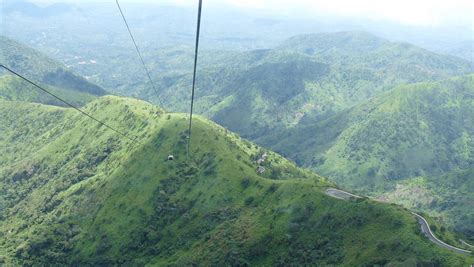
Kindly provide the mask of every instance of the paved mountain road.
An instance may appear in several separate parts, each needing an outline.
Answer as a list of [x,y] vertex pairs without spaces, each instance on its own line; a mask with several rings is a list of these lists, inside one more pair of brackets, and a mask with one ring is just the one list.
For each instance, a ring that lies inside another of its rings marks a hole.
[[362,197],[343,191],[338,189],[330,188],[326,190],[326,194],[332,197],[345,200],[358,199]]
[[460,240],[460,242],[469,247],[473,247],[474,249],[474,246],[470,244],[463,240]]
[[425,236],[429,238],[432,242],[438,245],[446,248],[453,251],[465,254],[471,254],[472,252],[470,251],[458,248],[445,243],[437,238],[436,237],[432,232],[428,223],[425,218],[424,218],[420,215],[413,212],[411,212],[416,218],[419,223],[421,227],[421,229]]
[[[420,225],[422,233],[431,241],[436,244],[452,251],[464,254],[472,254],[471,251],[458,248],[445,243],[437,238],[432,232],[428,223],[425,218],[418,214],[411,212],[415,217]],[[338,189],[330,188],[326,190],[326,194],[332,197],[344,200],[350,200],[359,198],[363,198],[360,196],[358,196],[345,191],[340,190]]]

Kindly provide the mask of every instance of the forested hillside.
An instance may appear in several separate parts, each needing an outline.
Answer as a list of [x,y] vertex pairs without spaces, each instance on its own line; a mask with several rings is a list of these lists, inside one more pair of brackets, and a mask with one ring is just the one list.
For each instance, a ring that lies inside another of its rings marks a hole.
[[[420,232],[418,224],[410,213],[399,207],[364,200],[348,202],[326,196],[323,192],[330,184],[319,176],[298,168],[278,155],[264,150],[203,118],[196,118],[190,156],[186,156],[186,115],[167,113],[142,101],[115,97],[104,97],[88,104],[84,110],[131,136],[137,136],[140,143],[132,143],[72,110],[38,104],[0,100],[0,129],[4,134],[0,136],[0,197],[0,260],[7,265],[192,265],[277,265],[281,266],[310,264],[351,266],[388,264],[396,266],[419,265],[460,266],[473,260],[465,256],[453,254],[429,242]],[[261,175],[256,174],[255,161],[267,152],[264,164],[267,170]],[[169,153],[174,155],[174,161],[167,161]]]
[[[367,193],[390,191],[394,189],[396,184],[403,180],[415,177],[425,177],[429,186],[435,190],[430,194],[439,201],[430,204],[434,210],[441,210],[450,214],[450,221],[456,221],[457,227],[472,236],[474,218],[472,212],[465,212],[472,208],[473,193],[468,186],[473,180],[471,171],[474,167],[474,74],[436,82],[398,86],[389,92],[376,96],[362,104],[334,115],[324,120],[318,120],[313,118],[303,119],[301,123],[292,130],[278,133],[261,141],[301,165],[311,167],[347,188]],[[449,183],[446,177],[458,177],[454,172],[460,171],[462,179],[452,178],[458,182]],[[441,186],[447,182],[449,186]]]
[[[453,57],[439,55],[405,43],[394,43],[364,32],[343,32],[335,33],[308,35],[294,37],[275,49],[235,53],[230,53],[228,57],[222,52],[211,62],[202,63],[200,70],[196,95],[196,109],[202,114],[246,137],[256,140],[261,137],[271,135],[275,129],[290,127],[298,123],[303,116],[324,117],[359,103],[379,93],[390,89],[397,84],[439,80],[468,73],[472,70],[468,61]],[[170,110],[186,111],[191,79],[190,74],[181,73],[174,75],[159,76],[157,81],[163,105]],[[155,101],[150,85],[137,91],[138,96]],[[209,58],[209,54],[204,54],[202,58]]]

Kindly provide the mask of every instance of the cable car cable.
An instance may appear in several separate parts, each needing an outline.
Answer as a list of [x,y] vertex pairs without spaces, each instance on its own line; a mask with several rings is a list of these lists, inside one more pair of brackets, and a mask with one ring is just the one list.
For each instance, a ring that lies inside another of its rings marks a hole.
[[158,103],[162,104],[157,90],[155,84],[152,79],[149,71],[142,56],[139,48],[132,33],[128,23],[125,17],[118,0],[116,0],[116,3],[120,12],[124,22],[132,41],[134,45],[138,55],[147,75],[150,82],[157,97]]
[[193,115],[194,97],[195,93],[196,75],[197,66],[198,54],[199,41],[200,31],[201,18],[202,6],[202,0],[199,0],[198,14],[197,21],[195,49],[194,65],[193,72],[192,90],[191,99],[190,116],[189,120],[188,141],[187,152],[189,156],[190,150],[191,139],[192,119]]

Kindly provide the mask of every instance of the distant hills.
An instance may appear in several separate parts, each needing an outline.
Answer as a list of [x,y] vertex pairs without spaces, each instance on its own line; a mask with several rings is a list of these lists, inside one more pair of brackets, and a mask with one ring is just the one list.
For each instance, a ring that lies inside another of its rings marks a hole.
[[[2,52],[0,56],[0,62],[29,79],[48,87],[53,91],[73,102],[84,103],[97,96],[101,96],[107,94],[105,90],[68,70],[64,65],[53,59],[39,52],[19,43],[5,37],[0,36],[0,44],[2,48]],[[41,103],[54,104],[63,105],[57,101],[43,93],[39,93],[37,89],[30,90],[32,86],[16,77],[11,76],[10,73],[2,68],[0,74],[4,74],[0,79],[0,97],[8,99],[19,100],[23,99],[29,101],[35,100]]]
[[[88,104],[83,108],[95,117],[132,136],[137,136],[140,144],[120,138],[117,134],[70,109],[33,103],[0,100],[0,193],[0,263],[7,265],[233,265],[339,265],[348,266],[375,265],[414,266],[419,265],[462,266],[472,262],[471,258],[453,253],[435,245],[423,236],[414,217],[404,208],[363,199],[356,201],[342,201],[325,195],[324,190],[332,185],[323,178],[308,171],[300,169],[280,156],[244,140],[225,129],[201,117],[194,119],[191,156],[186,155],[187,118],[185,114],[168,113],[147,103],[133,99],[105,96]],[[257,162],[265,152],[267,156],[262,165],[267,169],[262,175],[256,174]],[[167,159],[171,153],[174,157],[173,162]]]
[[447,54],[453,55],[467,60],[471,62],[471,64],[474,69],[474,41],[463,41],[451,46],[441,49],[441,52]]
[[[289,40],[276,49],[245,52],[239,54],[231,53],[226,57],[218,52],[220,63],[200,65],[196,106],[199,112],[234,131],[258,141],[260,137],[270,135],[277,129],[290,127],[299,123],[300,119],[306,116],[324,117],[353,106],[379,93],[389,90],[397,84],[441,80],[456,75],[466,74],[472,71],[469,62],[453,57],[439,55],[405,43],[394,43],[364,32],[341,32],[298,36]],[[163,105],[169,110],[187,111],[187,102],[183,101],[189,90],[190,74],[168,75],[157,79],[164,101]],[[149,89],[138,92],[138,96],[148,96]]]
[[44,7],[41,7],[29,1],[19,0],[4,0],[2,4],[2,10],[5,14],[9,14],[16,13],[32,17],[47,17],[61,15],[73,9],[73,7],[67,4],[61,3],[56,3],[48,5]]

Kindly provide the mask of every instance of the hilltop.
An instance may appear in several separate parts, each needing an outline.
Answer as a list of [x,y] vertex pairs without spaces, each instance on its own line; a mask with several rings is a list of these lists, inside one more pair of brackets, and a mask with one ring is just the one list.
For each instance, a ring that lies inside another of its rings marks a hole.
[[[0,217],[0,259],[7,265],[53,264],[64,265],[191,265],[302,265],[306,264],[351,266],[358,265],[397,265],[436,264],[442,266],[460,266],[472,260],[437,247],[422,236],[417,223],[409,212],[400,207],[363,200],[346,202],[326,196],[323,191],[332,185],[320,176],[299,168],[275,153],[262,149],[202,117],[196,117],[193,128],[191,156],[186,155],[187,118],[185,114],[168,113],[145,102],[132,99],[106,96],[87,104],[85,110],[129,135],[138,137],[139,143],[132,142],[69,109],[39,104],[0,100],[0,128],[5,134],[0,137],[0,150]],[[264,154],[268,154],[263,164],[267,171],[260,175],[256,173],[256,160]],[[173,161],[167,160],[169,153],[175,157]]]

